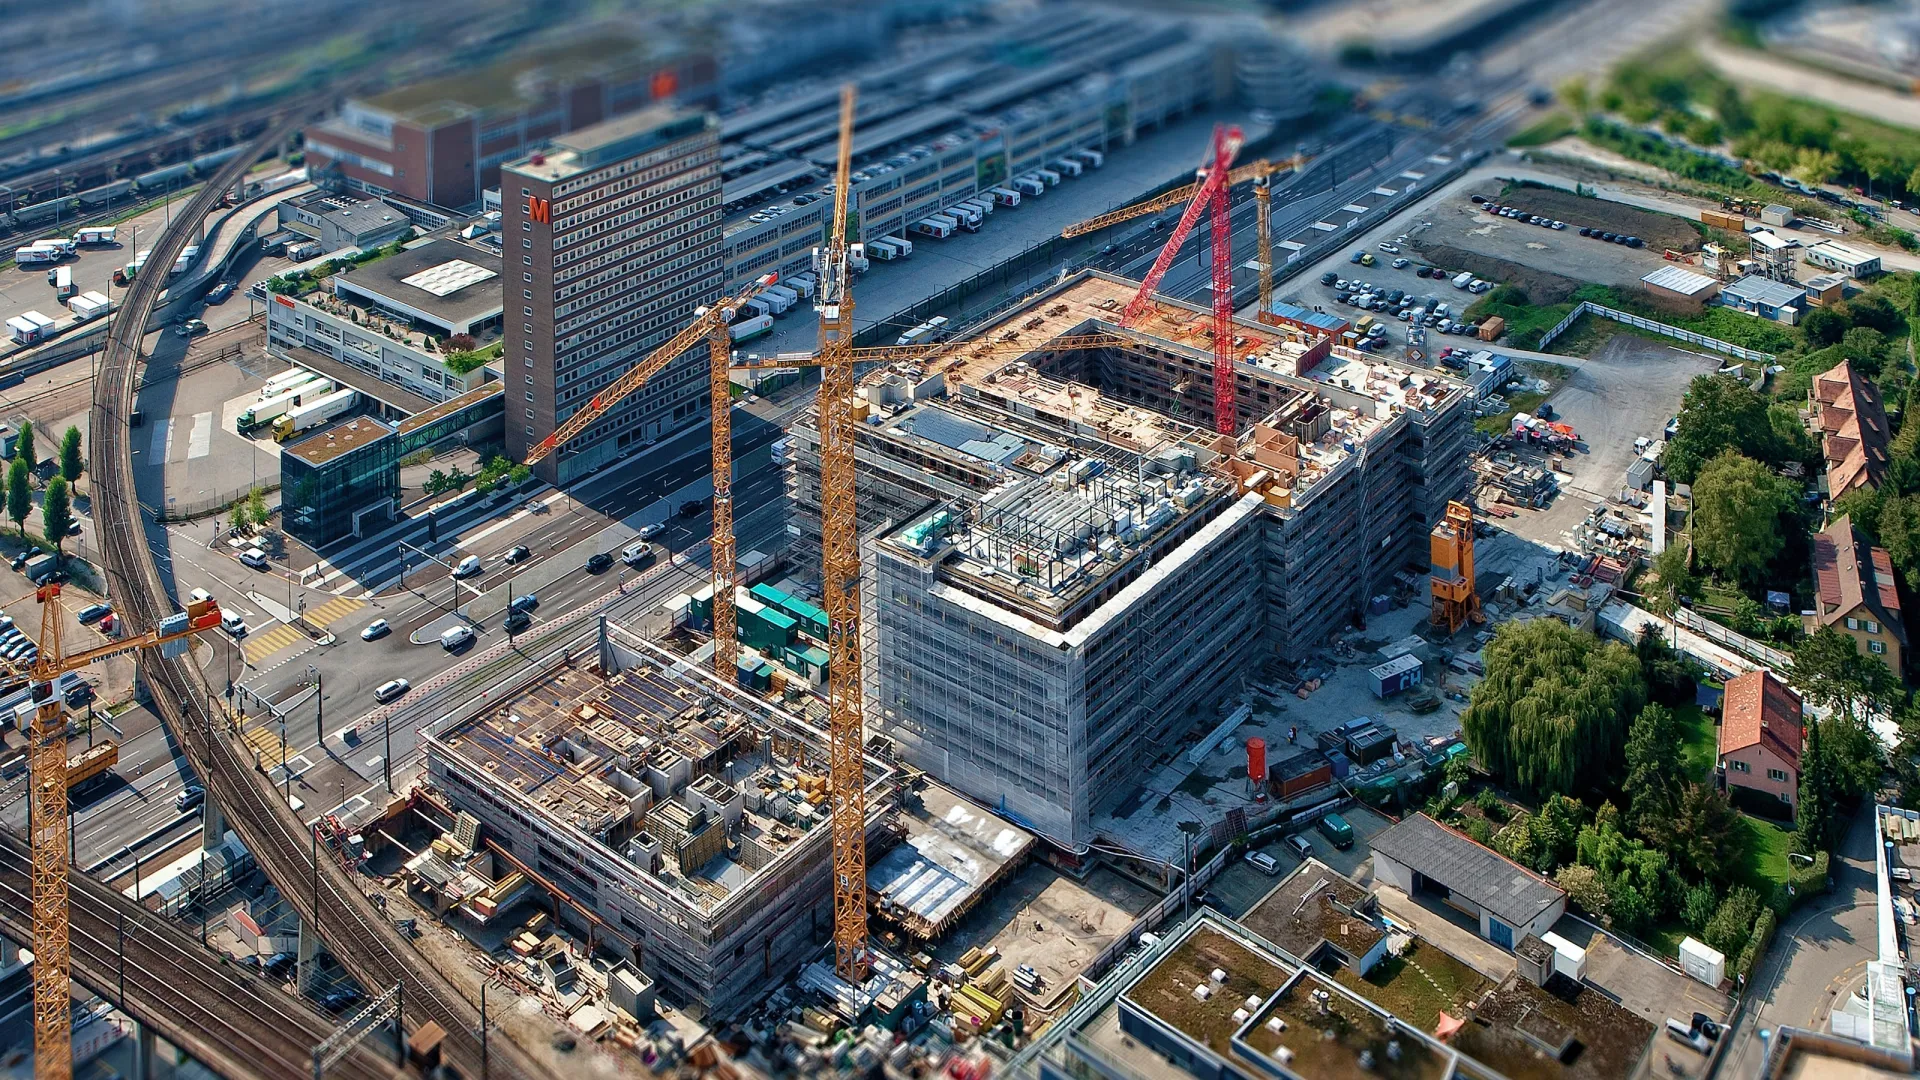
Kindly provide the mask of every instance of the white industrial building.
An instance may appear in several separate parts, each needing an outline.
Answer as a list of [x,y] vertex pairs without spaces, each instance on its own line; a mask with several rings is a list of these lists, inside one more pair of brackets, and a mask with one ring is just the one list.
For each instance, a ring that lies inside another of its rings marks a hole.
[[1805,252],[1806,259],[1810,264],[1842,273],[1857,280],[1877,275],[1882,272],[1881,257],[1831,240],[1809,246]]
[[1477,920],[1480,937],[1512,951],[1528,935],[1545,938],[1567,908],[1567,893],[1557,885],[1422,813],[1416,813],[1371,838],[1376,883],[1398,889],[1410,897],[1427,894]]

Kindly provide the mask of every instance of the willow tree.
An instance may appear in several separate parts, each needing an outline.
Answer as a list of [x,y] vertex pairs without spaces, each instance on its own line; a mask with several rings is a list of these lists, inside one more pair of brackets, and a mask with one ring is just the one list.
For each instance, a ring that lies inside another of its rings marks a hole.
[[1484,652],[1485,677],[1473,690],[1461,723],[1468,745],[1485,767],[1515,787],[1540,795],[1569,793],[1604,784],[1618,772],[1629,721],[1646,704],[1647,692],[1637,659],[1625,645],[1603,642],[1549,617],[1502,625]]

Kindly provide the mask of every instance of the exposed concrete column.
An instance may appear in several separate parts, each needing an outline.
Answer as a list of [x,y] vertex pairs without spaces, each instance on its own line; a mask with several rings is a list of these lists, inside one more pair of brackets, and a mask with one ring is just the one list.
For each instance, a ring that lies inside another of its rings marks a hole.
[[210,790],[204,798],[201,809],[202,817],[202,844],[204,850],[213,850],[223,842],[227,831],[224,815]]
[[133,1073],[135,1080],[155,1080],[155,1060],[154,1035],[147,1025],[137,1023],[134,1048]]
[[297,962],[297,988],[302,993],[309,993],[314,985],[317,964],[315,960],[326,944],[302,919],[298,929]]

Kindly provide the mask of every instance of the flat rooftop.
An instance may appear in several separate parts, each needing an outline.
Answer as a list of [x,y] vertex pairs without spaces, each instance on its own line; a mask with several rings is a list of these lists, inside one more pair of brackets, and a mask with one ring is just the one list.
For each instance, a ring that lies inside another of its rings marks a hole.
[[1391,1080],[1442,1080],[1453,1073],[1456,1055],[1417,1036],[1418,1029],[1406,1029],[1311,969],[1303,969],[1298,977],[1249,1020],[1242,1041],[1249,1051],[1277,1061],[1297,1075],[1318,1080],[1368,1080],[1374,1076]]
[[471,112],[490,113],[530,107],[546,99],[548,92],[577,80],[642,64],[657,54],[655,48],[636,37],[601,27],[596,33],[510,55],[484,65],[400,87],[363,100],[366,106],[427,126],[447,122]]
[[1654,1025],[1595,989],[1554,974],[1542,988],[1516,973],[1483,998],[1475,1014],[1478,1022],[1465,1023],[1450,1042],[1457,1051],[1503,1074],[1509,1080],[1616,1080],[1633,1075],[1656,1030]]
[[392,433],[394,429],[383,421],[370,416],[359,416],[314,433],[284,447],[283,452],[294,456],[314,466],[319,466]]
[[[1123,993],[1124,1000],[1224,1057],[1230,1053],[1229,1040],[1244,1021],[1233,1016],[1249,997],[1265,1000],[1289,980],[1297,970],[1255,950],[1217,927],[1203,923]],[[1197,987],[1206,987],[1204,998],[1194,995]]]
[[1023,862],[1038,841],[1034,835],[937,783],[927,781],[918,792],[917,806],[910,798],[899,817],[907,838],[868,869],[868,888],[878,896],[880,914],[901,924],[924,940],[940,935],[990,890],[1006,873]]
[[1294,956],[1310,960],[1323,941],[1356,958],[1365,954],[1385,933],[1378,923],[1372,894],[1329,867],[1311,859],[1302,864],[1239,919],[1241,925]]
[[718,122],[708,114],[666,106],[655,106],[629,113],[553,138],[551,149],[510,162],[504,168],[512,173],[555,182],[618,161],[624,160],[718,127]]
[[[819,737],[751,698],[686,670],[685,662],[612,627],[618,652],[630,650],[639,657],[608,678],[597,665],[556,664],[513,698],[447,725],[432,736],[437,752],[464,763],[465,770],[527,799],[551,827],[578,830],[674,894],[677,900],[703,915],[785,865],[781,857],[827,827],[826,776],[819,766],[789,758],[790,741],[776,753],[769,736],[777,731],[807,744]],[[825,762],[824,746],[812,747],[807,762]]]
[[334,295],[345,301],[380,304],[400,315],[425,315],[429,320],[466,327],[498,317],[503,311],[502,260],[497,253],[452,239],[440,238],[351,268],[334,276]]

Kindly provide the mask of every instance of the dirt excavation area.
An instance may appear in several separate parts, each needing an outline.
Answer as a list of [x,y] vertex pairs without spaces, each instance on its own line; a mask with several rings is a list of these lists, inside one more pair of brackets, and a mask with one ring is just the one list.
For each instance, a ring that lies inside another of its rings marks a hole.
[[1528,213],[1567,222],[1570,231],[1588,227],[1641,237],[1650,250],[1697,250],[1701,243],[1700,233],[1690,223],[1676,217],[1598,198],[1586,197],[1555,189],[1519,186],[1499,197],[1502,204],[1516,207]]

